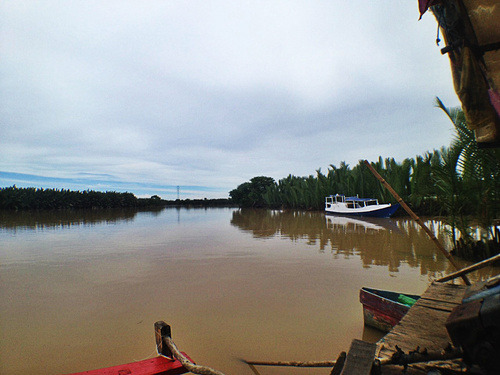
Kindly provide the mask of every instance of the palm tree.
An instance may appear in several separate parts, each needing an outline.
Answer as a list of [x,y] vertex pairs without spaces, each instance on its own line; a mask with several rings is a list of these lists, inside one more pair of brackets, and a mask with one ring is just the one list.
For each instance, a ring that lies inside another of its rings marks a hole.
[[[443,173],[436,173],[436,180],[442,192],[447,185],[448,194],[456,194],[453,198],[453,213],[471,213],[483,230],[484,236],[482,240],[486,242],[487,236],[495,237],[492,231],[494,219],[500,214],[500,165],[499,150],[479,148],[475,139],[473,131],[468,128],[463,110],[456,108],[448,109],[439,98],[436,98],[436,106],[442,109],[453,123],[456,130],[456,135],[450,147],[443,159],[448,174],[447,179]],[[451,184],[455,184],[454,189],[450,190]]]

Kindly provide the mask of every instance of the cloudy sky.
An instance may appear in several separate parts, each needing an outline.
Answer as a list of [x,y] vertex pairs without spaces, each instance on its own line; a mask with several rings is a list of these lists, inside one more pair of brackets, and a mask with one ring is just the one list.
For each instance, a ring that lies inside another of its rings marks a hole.
[[0,4],[0,185],[129,191],[141,196],[157,194],[167,199],[176,198],[179,185],[182,198],[228,197],[228,191],[255,176],[265,175],[278,179],[291,175],[304,176],[344,161],[353,166],[361,159],[375,160],[379,156],[405,159],[451,143],[452,125],[433,102],[437,95],[449,106],[459,105],[452,84],[448,59],[435,44],[437,24],[430,12],[419,21],[417,0],[351,1],[330,0],[204,1],[187,0],[141,1],[37,1],[3,0]]

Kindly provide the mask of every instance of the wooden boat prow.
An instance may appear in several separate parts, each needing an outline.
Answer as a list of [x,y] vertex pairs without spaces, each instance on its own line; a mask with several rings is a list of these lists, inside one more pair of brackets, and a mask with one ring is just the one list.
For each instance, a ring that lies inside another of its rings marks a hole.
[[81,372],[69,374],[67,375],[165,375],[172,375],[183,374],[189,372],[200,374],[213,375],[224,375],[223,373],[209,367],[195,364],[185,353],[180,351],[172,340],[171,335],[171,327],[163,321],[158,321],[154,323],[156,345],[158,356],[154,358],[144,360],[116,366]]
[[[171,359],[161,356],[130,363],[104,368],[70,374],[67,375],[147,375],[176,375],[188,372],[179,360],[175,359]],[[184,352],[183,355],[189,358]]]

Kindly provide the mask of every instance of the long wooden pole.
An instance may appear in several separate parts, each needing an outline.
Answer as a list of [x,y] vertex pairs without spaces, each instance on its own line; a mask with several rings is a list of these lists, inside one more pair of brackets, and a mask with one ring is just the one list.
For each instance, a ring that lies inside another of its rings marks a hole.
[[[460,358],[463,356],[463,351],[459,348],[452,348],[439,351],[434,351],[422,353],[418,352],[414,352],[405,355],[403,351],[401,356],[394,356],[382,359],[376,358],[374,360],[374,364],[385,366],[386,365],[402,365],[416,363],[422,363],[440,360],[444,360]],[[330,367],[335,366],[337,362],[341,362],[342,367],[344,363],[346,354],[342,352],[337,361],[313,361],[309,362],[291,361],[249,361],[241,359],[242,362],[247,364],[256,375],[259,374],[254,366],[275,366],[298,367]]]
[[[382,177],[373,167],[366,159],[365,163],[374,175],[387,189],[394,197],[397,201],[403,208],[423,229],[429,236],[439,249],[445,256],[455,268],[456,270],[460,269],[453,259],[450,253],[445,249],[432,232],[422,221],[410,208],[396,192]],[[466,285],[472,285],[466,275],[461,275],[462,279]]]
[[255,366],[249,363],[247,363],[247,364],[251,370],[255,375],[261,375],[255,367]]
[[471,272],[485,267],[497,261],[500,261],[500,254],[497,255],[492,257],[472,265],[464,268],[461,270],[436,280],[436,281],[441,282],[445,282],[456,278]]
[[275,366],[296,367],[333,367],[337,361],[249,361],[242,359],[242,361],[248,365],[257,366]]

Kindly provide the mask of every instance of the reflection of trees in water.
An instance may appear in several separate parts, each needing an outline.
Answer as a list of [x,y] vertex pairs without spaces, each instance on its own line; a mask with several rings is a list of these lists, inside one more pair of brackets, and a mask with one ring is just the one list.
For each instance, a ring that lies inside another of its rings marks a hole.
[[[125,221],[132,221],[139,211],[136,209],[90,209],[86,210],[74,210],[20,211],[0,211],[0,228],[11,229],[46,229],[59,228],[83,225],[92,225],[102,223],[115,223]],[[153,211],[159,213],[161,209]]]
[[[251,232],[255,238],[269,238],[277,236],[295,241],[304,239],[308,245],[317,246],[320,252],[330,251],[334,255],[350,256],[355,255],[360,257],[364,267],[377,266],[387,266],[390,272],[399,272],[400,264],[407,264],[413,268],[420,268],[420,274],[434,278],[455,271],[445,257],[440,253],[424,231],[420,227],[417,223],[410,219],[376,219],[331,217],[319,212],[265,210],[261,209],[244,209],[233,212],[231,224],[244,231]],[[449,240],[444,227],[439,220],[426,221],[426,224],[445,245]],[[484,276],[488,277],[488,270],[483,270]],[[465,262],[458,262],[465,266]]]

